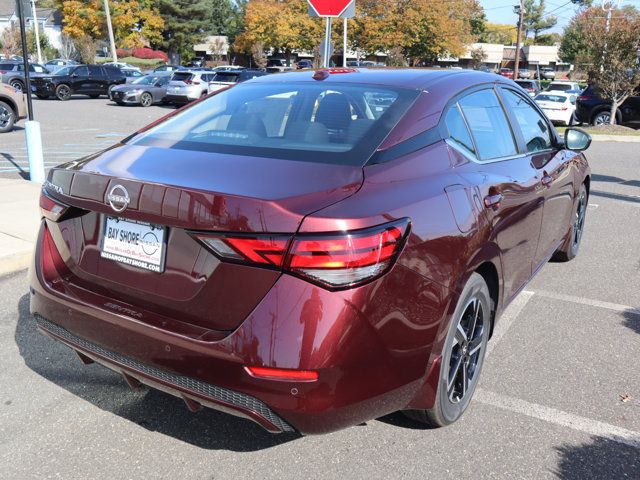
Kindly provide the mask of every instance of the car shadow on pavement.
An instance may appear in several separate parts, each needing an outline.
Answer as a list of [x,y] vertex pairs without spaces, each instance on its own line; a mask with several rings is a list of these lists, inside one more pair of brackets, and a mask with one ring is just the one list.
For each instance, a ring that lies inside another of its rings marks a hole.
[[130,390],[120,375],[96,364],[84,366],[72,350],[37,331],[34,319],[29,312],[29,295],[24,295],[19,302],[19,317],[15,334],[15,341],[27,367],[45,379],[103,410],[109,412],[145,428],[204,449],[249,452],[269,448],[298,439],[301,435],[286,433],[274,435],[267,432],[253,422],[205,408],[195,413],[189,412],[183,401],[168,394],[143,386],[135,390]]
[[640,457],[636,448],[600,437],[592,437],[590,442],[579,445],[565,445],[555,448],[560,457],[557,469],[554,473],[560,480],[590,480],[632,478],[640,478]]
[[624,325],[640,335],[640,309],[638,310],[628,310],[622,313],[624,320]]

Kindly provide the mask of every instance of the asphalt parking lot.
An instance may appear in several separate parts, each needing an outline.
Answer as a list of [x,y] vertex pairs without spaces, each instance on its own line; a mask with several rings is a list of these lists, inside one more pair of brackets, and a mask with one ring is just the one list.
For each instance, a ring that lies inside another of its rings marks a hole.
[[[198,479],[239,478],[397,478],[640,479],[640,157],[637,144],[595,142],[587,154],[593,173],[586,230],[579,256],[572,263],[547,265],[505,313],[495,332],[474,403],[459,422],[445,429],[425,430],[397,413],[325,436],[270,435],[248,421],[207,410],[191,414],[180,399],[146,388],[131,391],[118,375],[97,365],[83,366],[71,350],[37,333],[28,311],[27,276],[23,271],[0,280],[0,477],[10,479],[52,478],[75,479],[165,478]],[[73,100],[69,102],[35,101],[37,117],[42,121],[46,160],[49,166],[100,150],[171,110],[160,107],[143,108],[110,106],[106,100]],[[21,176],[25,163],[23,131],[0,136],[0,177]]]

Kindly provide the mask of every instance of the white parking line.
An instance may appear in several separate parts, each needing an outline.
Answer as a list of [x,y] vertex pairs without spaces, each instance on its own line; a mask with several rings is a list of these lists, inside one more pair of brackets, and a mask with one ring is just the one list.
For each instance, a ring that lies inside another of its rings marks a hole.
[[635,315],[640,315],[640,309],[629,306],[608,302],[563,294],[539,290],[534,291],[536,292],[527,292],[532,294],[534,293],[543,297],[565,301],[585,305],[611,310],[613,311]]
[[498,343],[524,308],[528,302],[533,296],[535,292],[523,291],[517,296],[507,308],[497,322],[494,329],[492,337],[487,346],[485,356],[488,357],[493,349]]
[[606,423],[590,419],[545,406],[488,391],[478,388],[475,393],[474,398],[478,402],[521,414],[592,435],[640,449],[640,433],[629,430]]

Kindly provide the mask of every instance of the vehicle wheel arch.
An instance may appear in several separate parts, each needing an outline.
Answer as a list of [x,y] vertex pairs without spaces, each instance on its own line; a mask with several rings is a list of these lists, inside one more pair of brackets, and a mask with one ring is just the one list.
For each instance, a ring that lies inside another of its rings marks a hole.
[[14,114],[16,117],[16,122],[18,119],[18,115],[19,115],[17,106],[13,99],[6,97],[0,96],[0,102],[2,102],[6,104],[12,109]]
[[9,81],[9,85],[13,86],[15,84],[19,84],[21,87],[21,91],[24,92],[25,90],[25,82],[18,78],[14,78]]
[[[596,116],[603,112],[610,112],[611,108],[610,106],[605,105],[601,105],[601,106],[594,108],[590,118],[590,123],[592,126],[594,121],[596,117]],[[619,107],[616,111],[616,120],[619,125],[622,121],[622,113]]]

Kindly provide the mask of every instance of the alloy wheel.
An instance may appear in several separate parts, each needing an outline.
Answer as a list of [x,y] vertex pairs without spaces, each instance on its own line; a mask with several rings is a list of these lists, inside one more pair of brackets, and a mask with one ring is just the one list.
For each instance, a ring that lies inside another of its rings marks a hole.
[[12,120],[14,113],[10,109],[3,105],[0,105],[0,130],[5,128],[9,125]]
[[594,121],[594,125],[598,126],[601,125],[606,125],[610,123],[610,119],[611,119],[610,113],[606,112],[602,112],[595,117]]
[[22,92],[23,90],[23,86],[21,82],[18,81],[14,81],[10,83],[10,86],[17,90],[17,91]]
[[141,95],[140,102],[143,107],[149,107],[152,103],[152,98],[150,94],[145,92]]
[[69,87],[65,85],[60,85],[57,90],[56,92],[57,96],[60,100],[67,100],[70,98],[71,94]]
[[470,385],[478,371],[478,364],[482,354],[484,329],[486,328],[486,319],[482,304],[476,296],[470,299],[458,321],[453,339],[447,381],[447,395],[451,403],[460,403],[468,393]]
[[580,244],[583,233],[586,214],[587,206],[587,198],[586,191],[583,190],[578,201],[578,204],[574,220],[573,227],[573,238],[572,249],[577,250]]

